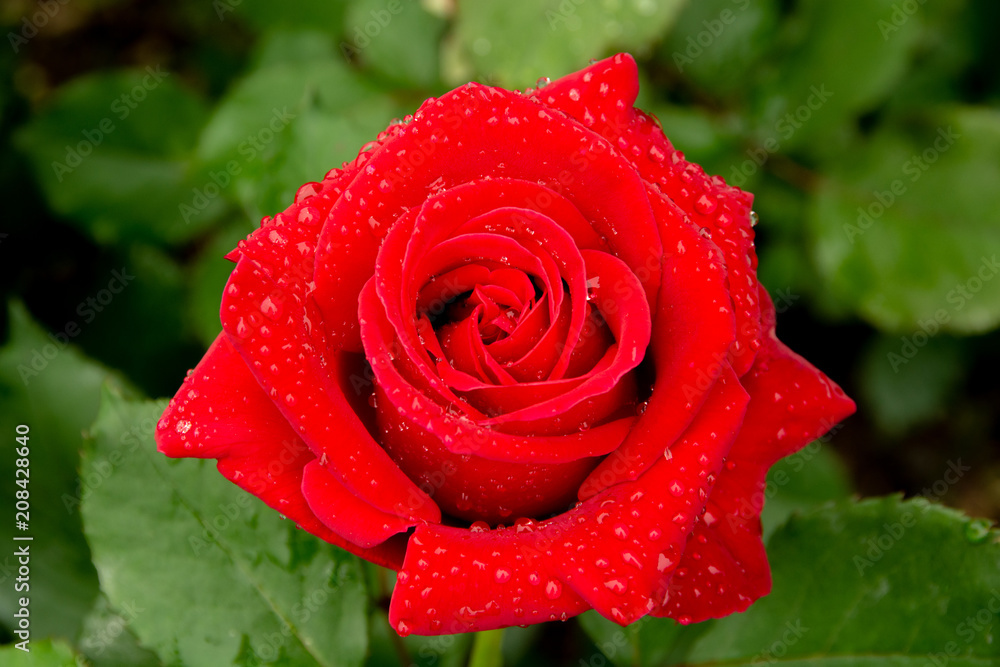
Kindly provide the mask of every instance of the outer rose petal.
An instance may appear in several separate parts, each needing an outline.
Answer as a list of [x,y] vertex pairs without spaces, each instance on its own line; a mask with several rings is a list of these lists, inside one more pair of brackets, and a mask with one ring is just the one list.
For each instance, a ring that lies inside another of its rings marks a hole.
[[774,308],[765,290],[761,287],[760,296],[767,335],[751,369],[741,380],[750,395],[750,402],[741,430],[716,487],[711,494],[706,511],[695,528],[665,604],[652,612],[656,615],[697,622],[745,610],[750,604],[770,590],[770,573],[761,536],[760,513],[763,506],[766,473],[772,465],[830,430],[834,425],[854,412],[855,405],[834,382],[780,342],[774,335]]
[[187,377],[158,424],[155,436],[159,451],[172,457],[218,458],[218,469],[225,477],[295,522],[302,528],[324,540],[386,567],[397,569],[402,565],[405,541],[393,540],[372,548],[362,548],[328,529],[311,511],[301,491],[303,467],[315,459],[308,447],[296,434],[257,383],[224,333],[216,339],[194,371]]
[[751,212],[752,195],[727,185],[721,178],[708,176],[700,166],[686,161],[663,134],[658,122],[633,107],[639,88],[637,66],[629,54],[618,54],[562,78],[535,92],[536,98],[580,120],[592,130],[618,146],[646,181],[654,185],[687,213],[693,224],[710,232],[714,241],[722,250],[728,270],[725,283],[734,301],[737,336],[728,358],[739,375],[743,375],[751,366],[761,337],[760,306],[757,296],[758,284],[756,273],[757,260],[753,244]]
[[661,600],[678,559],[739,428],[748,399],[731,368],[726,370],[696,421],[680,441],[638,480],[605,490],[571,510],[540,523],[521,524],[518,528],[477,532],[442,526],[419,526],[411,538],[390,606],[390,623],[401,633],[437,634],[460,631],[483,630],[572,616],[591,607],[624,626],[649,612]]
[[224,292],[221,314],[223,326],[259,383],[320,460],[357,496],[382,511],[418,521],[440,521],[440,512],[434,503],[407,478],[373,439],[347,399],[339,380],[342,352],[330,349],[319,326],[319,314],[309,295],[313,251],[319,231],[318,224],[339,194],[338,180],[325,185],[319,193],[302,199],[294,206],[257,230],[241,246],[241,255]]

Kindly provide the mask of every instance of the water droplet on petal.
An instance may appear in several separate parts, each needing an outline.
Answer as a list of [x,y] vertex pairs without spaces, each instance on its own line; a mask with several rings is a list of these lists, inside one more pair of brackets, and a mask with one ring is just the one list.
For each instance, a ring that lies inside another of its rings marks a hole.
[[499,583],[504,583],[508,581],[511,577],[510,571],[503,568],[498,568],[495,573],[495,580]]
[[562,592],[562,584],[557,580],[550,580],[547,584],[545,590],[546,596],[550,599],[554,600],[560,597]]
[[709,215],[715,211],[717,207],[717,201],[706,194],[703,194],[695,203],[695,207],[698,212],[705,215]]
[[617,594],[621,594],[625,592],[626,588],[626,583],[619,579],[612,579],[604,582],[605,587]]
[[280,315],[280,307],[269,295],[261,302],[260,309],[263,314],[273,320],[276,320]]

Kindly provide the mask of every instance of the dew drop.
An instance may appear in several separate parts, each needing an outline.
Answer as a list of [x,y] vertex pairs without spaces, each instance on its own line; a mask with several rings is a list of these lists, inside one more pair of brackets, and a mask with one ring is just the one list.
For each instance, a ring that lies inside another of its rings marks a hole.
[[571,100],[576,101],[580,101],[580,91],[576,88],[571,88],[568,93]]
[[657,163],[661,163],[665,161],[666,157],[666,153],[658,146],[654,144],[649,147],[648,152],[648,157],[653,161]]
[[675,561],[674,561],[665,554],[663,553],[658,555],[657,570],[662,573],[672,568],[676,565]]
[[750,222],[752,227],[754,227],[758,224],[759,220],[759,216],[758,215],[755,211],[751,211],[750,214]]
[[277,319],[280,314],[280,309],[277,303],[268,296],[261,302],[260,309],[264,315],[273,320]]
[[539,77],[536,82],[536,88],[541,89],[548,85],[552,80],[548,77]]
[[604,582],[605,587],[615,593],[620,595],[624,593],[626,589],[626,584],[619,579],[612,579]]
[[510,571],[503,568],[499,568],[495,571],[495,575],[494,577],[497,582],[502,584],[510,580],[511,576]]
[[973,544],[979,544],[985,541],[989,538],[991,525],[989,521],[985,519],[975,519],[966,524],[965,531],[966,539]]
[[562,584],[557,580],[550,580],[547,584],[545,590],[546,595],[549,599],[554,600],[560,597],[562,592]]
[[185,434],[190,430],[192,425],[190,421],[186,420],[181,420],[177,422],[175,428],[176,432],[180,434]]
[[705,194],[703,194],[695,203],[695,207],[698,212],[705,215],[709,215],[715,211],[717,207],[717,201]]
[[307,182],[297,190],[294,200],[295,203],[299,203],[304,200],[317,194],[322,188],[321,184],[314,182]]

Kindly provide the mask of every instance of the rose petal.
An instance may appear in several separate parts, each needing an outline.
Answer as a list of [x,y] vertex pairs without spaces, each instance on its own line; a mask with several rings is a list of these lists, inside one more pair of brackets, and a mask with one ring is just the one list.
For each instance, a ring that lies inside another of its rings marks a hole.
[[384,542],[394,535],[414,526],[416,522],[379,511],[359,498],[322,465],[320,460],[314,458],[304,466],[302,481],[302,492],[311,510],[326,526],[347,540],[362,547],[369,548]]
[[609,243],[612,251],[635,271],[646,265],[643,283],[651,303],[659,283],[659,264],[649,260],[660,256],[662,248],[642,184],[634,169],[606,142],[563,116],[509,91],[469,84],[425,103],[397,133],[372,153],[350,186],[351,198],[340,197],[328,216],[338,224],[326,224],[317,252],[316,297],[328,321],[337,327],[341,321],[350,323],[350,310],[369,275],[364,269],[374,264],[381,238],[402,214],[421,205],[429,194],[487,176],[539,182],[562,193]]
[[322,329],[313,326],[320,316],[308,294],[311,281],[312,252],[318,232],[317,223],[336,195],[328,188],[313,197],[301,201],[252,234],[242,248],[242,254],[224,292],[221,314],[223,327],[259,383],[293,427],[328,468],[359,497],[380,510],[411,519],[436,522],[441,515],[429,498],[413,507],[412,499],[422,494],[373,439],[346,398],[343,388],[337,381],[342,353],[328,350]]
[[550,464],[566,462],[605,454],[615,449],[622,441],[609,433],[624,435],[632,419],[623,420],[612,429],[598,429],[566,436],[522,437],[484,428],[460,413],[452,405],[447,409],[435,403],[403,377],[393,360],[393,328],[387,323],[372,280],[360,296],[359,316],[364,323],[362,331],[366,352],[377,381],[376,386],[387,394],[388,398],[378,402],[379,410],[406,417],[408,422],[432,433],[442,444],[442,449],[464,456],[470,455],[499,462]]
[[311,511],[301,491],[303,467],[316,460],[309,448],[295,433],[258,384],[223,332],[185,381],[160,420],[155,436],[159,451],[171,457],[217,458],[219,471],[229,480],[256,496],[312,534],[378,564],[396,569],[402,565],[405,541],[390,541],[370,549],[352,543],[329,530]]
[[651,353],[656,372],[656,379],[647,408],[622,446],[604,461],[581,487],[579,497],[584,499],[613,484],[634,479],[662,455],[664,449],[682,433],[697,413],[719,375],[727,365],[728,351],[735,336],[731,301],[724,287],[725,268],[720,258],[718,249],[695,231],[675,206],[651,190],[650,196],[665,242],[664,268],[655,319],[652,328]]
[[760,515],[763,503],[767,471],[774,463],[823,435],[855,410],[855,405],[828,377],[783,345],[774,335],[774,308],[762,287],[760,294],[767,337],[751,369],[741,380],[751,397],[743,425],[703,516],[696,526],[665,604],[652,611],[656,615],[696,622],[745,610],[750,604],[770,590],[770,573],[761,536]]
[[553,82],[535,93],[534,97],[576,118],[617,147],[647,182],[654,184],[686,213],[696,227],[705,229],[722,251],[727,267],[726,285],[733,301],[737,335],[728,359],[740,376],[750,368],[761,338],[760,305],[757,296],[757,260],[753,244],[754,236],[751,215],[752,195],[726,184],[721,177],[709,177],[699,165],[687,162],[664,135],[658,121],[633,107],[639,89],[637,66],[629,54],[618,54]]
[[637,481],[610,488],[573,509],[546,521],[513,529],[478,532],[443,526],[420,526],[413,533],[390,605],[390,624],[420,634],[491,629],[554,617],[564,618],[587,609],[579,600],[624,626],[649,612],[661,598],[693,524],[704,506],[706,496],[739,429],[748,400],[733,371],[726,371],[686,436]]

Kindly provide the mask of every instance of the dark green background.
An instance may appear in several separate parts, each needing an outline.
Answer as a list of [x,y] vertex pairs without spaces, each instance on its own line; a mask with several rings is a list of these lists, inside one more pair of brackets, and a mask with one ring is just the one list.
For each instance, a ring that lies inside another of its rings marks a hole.
[[[231,266],[222,256],[264,216],[286,208],[297,187],[349,159],[393,119],[466,80],[523,89],[624,49],[636,56],[643,81],[638,106],[659,116],[667,136],[695,162],[756,194],[758,269],[779,310],[779,335],[858,399],[859,412],[831,437],[789,460],[772,478],[765,515],[776,592],[745,615],[687,628],[652,620],[622,633],[598,617],[505,633],[502,654],[508,664],[704,664],[924,664],[930,654],[957,651],[948,664],[987,665],[998,656],[997,614],[967,642],[961,624],[1000,588],[997,534],[966,516],[1000,518],[1000,388],[1000,277],[994,259],[1000,252],[1000,5],[990,0],[487,0],[365,0],[335,2],[54,0],[0,5],[0,183],[4,212],[0,225],[0,341],[0,453],[12,448],[15,423],[32,426],[33,583],[34,639],[57,638],[45,658],[40,643],[29,664],[73,664],[75,654],[94,664],[465,664],[472,638],[394,640],[385,622],[385,574],[289,530],[257,505],[239,516],[240,529],[211,541],[212,557],[193,559],[186,539],[220,510],[183,503],[182,498],[236,498],[234,489],[191,462],[169,465],[148,455],[158,405],[141,401],[171,395],[217,333],[220,294]],[[317,646],[305,628],[271,657],[255,642],[284,623],[277,604],[256,614],[253,599],[269,586],[323,591],[320,582],[340,590],[317,611]],[[858,568],[854,559],[908,511],[921,517],[871,568]],[[250,575],[226,585],[237,602],[185,605],[196,580],[226,582],[231,570]],[[0,548],[0,637],[9,642],[13,596]],[[857,503],[847,497],[922,496],[965,513],[882,499]],[[13,497],[12,453],[0,455],[0,494]],[[791,644],[782,634],[797,621],[811,629]],[[0,545],[15,531],[5,511],[0,518]],[[116,271],[129,280],[119,294],[108,290]],[[126,500],[152,487],[147,503]],[[0,662],[23,658],[0,648]],[[107,470],[115,450],[128,455]]]

